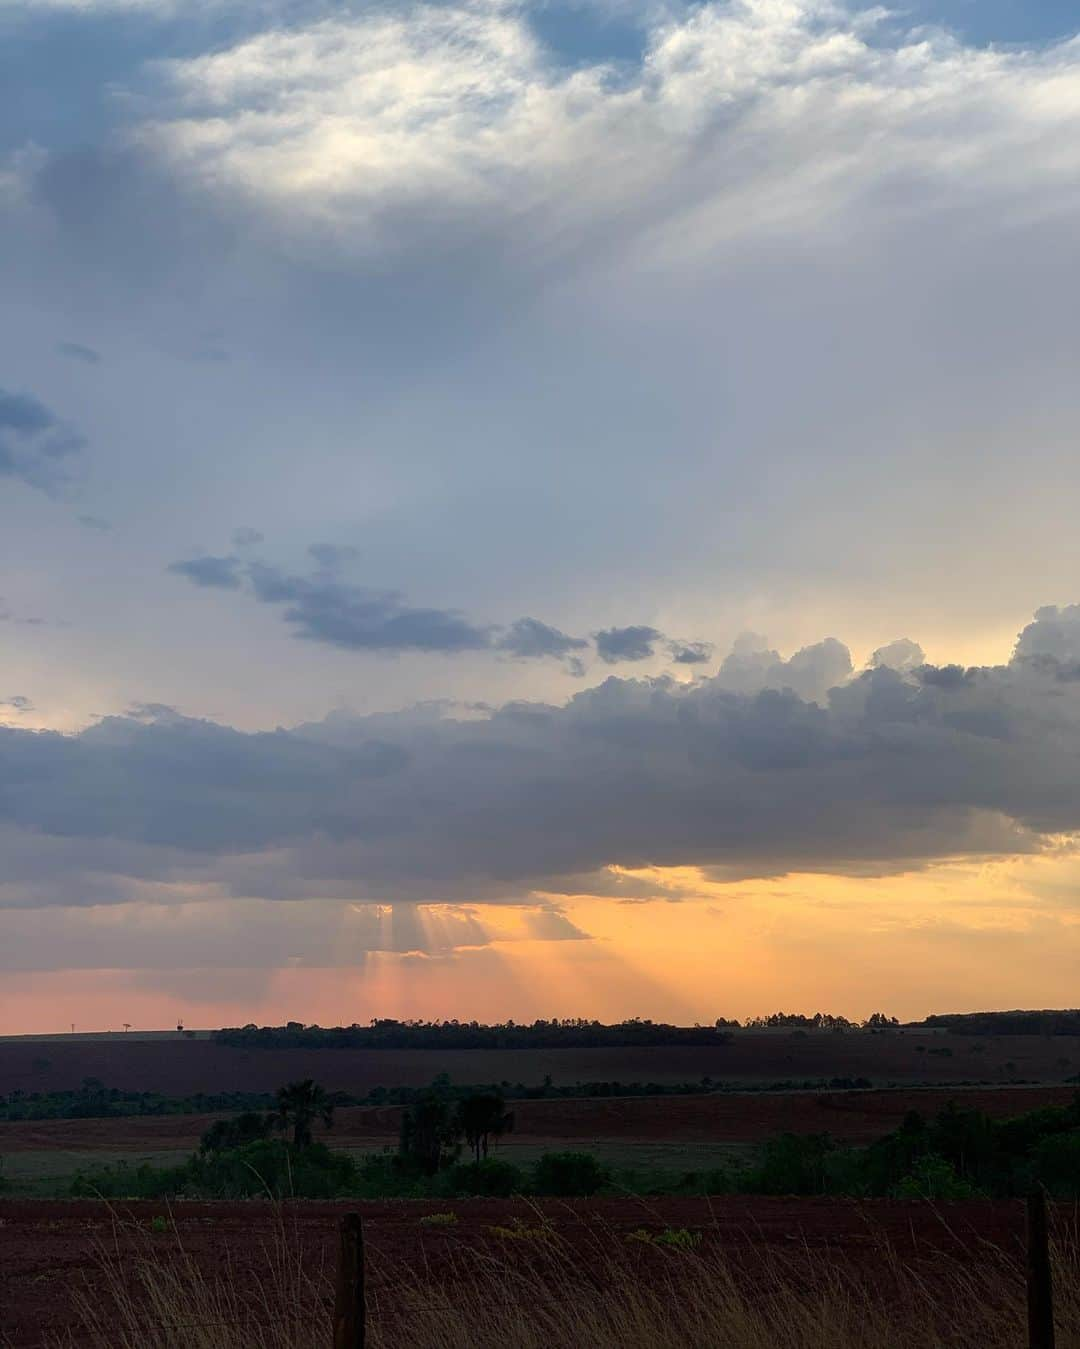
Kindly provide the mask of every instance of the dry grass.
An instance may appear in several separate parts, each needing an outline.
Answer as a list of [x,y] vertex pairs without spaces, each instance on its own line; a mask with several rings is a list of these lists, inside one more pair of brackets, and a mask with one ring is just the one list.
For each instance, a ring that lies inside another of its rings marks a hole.
[[[539,1217],[512,1240],[494,1229],[487,1244],[464,1246],[438,1274],[369,1257],[369,1349],[730,1349],[1015,1349],[1026,1342],[1025,1276],[1014,1260],[991,1248],[963,1260],[942,1256],[907,1266],[883,1245],[876,1263],[849,1267],[833,1255],[800,1250],[784,1257],[768,1252],[758,1262],[751,1244],[737,1266],[714,1248],[632,1241],[600,1227],[584,1249],[567,1243]],[[185,1252],[178,1238],[164,1257],[160,1247],[132,1256],[127,1242],[115,1241],[98,1252],[106,1295],[82,1298],[83,1331],[76,1341],[112,1349],[325,1349],[331,1342],[332,1270],[308,1268],[284,1216],[257,1269],[234,1270],[227,1261],[211,1277]],[[1058,1349],[1080,1349],[1080,1250],[1072,1234],[1055,1247]]]

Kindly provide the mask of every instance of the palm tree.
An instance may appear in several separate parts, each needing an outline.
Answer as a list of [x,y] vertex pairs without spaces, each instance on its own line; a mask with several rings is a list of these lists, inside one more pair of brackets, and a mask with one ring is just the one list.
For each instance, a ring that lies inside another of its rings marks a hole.
[[309,1146],[312,1141],[312,1125],[316,1119],[321,1119],[327,1129],[331,1128],[335,1104],[322,1087],[309,1078],[282,1086],[277,1093],[277,1125],[283,1131],[292,1128],[293,1144],[298,1148]]

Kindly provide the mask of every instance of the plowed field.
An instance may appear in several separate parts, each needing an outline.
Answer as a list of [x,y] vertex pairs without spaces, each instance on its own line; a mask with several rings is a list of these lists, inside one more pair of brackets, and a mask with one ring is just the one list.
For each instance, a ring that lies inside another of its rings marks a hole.
[[[824,1132],[853,1143],[871,1141],[896,1127],[910,1109],[931,1116],[952,1100],[1000,1119],[1048,1105],[1066,1105],[1075,1094],[1075,1086],[1050,1086],[1029,1088],[911,1089],[848,1092],[742,1093],[682,1097],[559,1099],[512,1102],[516,1130],[506,1143],[600,1141],[686,1143],[753,1143],[781,1132]],[[70,1151],[157,1151],[192,1149],[215,1116],[176,1116],[0,1123],[0,1154],[54,1149]],[[335,1146],[358,1147],[381,1144],[397,1138],[400,1112],[394,1108],[340,1108],[330,1140]]]
[[287,1081],[311,1076],[328,1088],[362,1095],[377,1086],[426,1085],[444,1071],[460,1084],[519,1082],[535,1085],[549,1075],[557,1085],[583,1081],[693,1082],[707,1075],[718,1081],[746,1083],[864,1077],[877,1084],[998,1080],[1012,1078],[1056,1082],[1080,1070],[1080,1038],[1026,1036],[976,1038],[954,1035],[910,1032],[892,1035],[740,1033],[726,1045],[542,1050],[468,1050],[238,1049],[206,1040],[124,1041],[122,1033],[109,1040],[0,1041],[0,1093],[78,1089],[86,1077],[96,1078],[108,1087],[178,1096],[217,1091],[272,1091]]
[[506,1237],[515,1220],[534,1232],[543,1224],[553,1239],[568,1244],[582,1268],[601,1264],[612,1253],[641,1263],[643,1277],[662,1252],[627,1238],[638,1229],[684,1228],[699,1235],[701,1252],[716,1248],[751,1271],[769,1253],[787,1253],[795,1260],[826,1258],[874,1277],[890,1252],[907,1264],[932,1269],[943,1251],[962,1260],[987,1261],[991,1249],[1020,1256],[1025,1216],[1020,1202],[953,1203],[934,1207],[915,1202],[740,1198],[542,1202],[475,1200],[452,1203],[458,1221],[444,1229],[422,1225],[421,1216],[447,1206],[415,1201],[338,1204],[297,1202],[278,1210],[264,1203],[229,1204],[183,1203],[174,1205],[166,1225],[160,1203],[126,1203],[111,1209],[95,1201],[0,1201],[3,1259],[0,1263],[0,1342],[20,1348],[71,1334],[75,1344],[83,1343],[76,1303],[81,1294],[104,1306],[111,1294],[99,1257],[107,1247],[133,1279],[139,1262],[175,1262],[179,1249],[211,1276],[227,1268],[229,1281],[253,1294],[268,1268],[267,1253],[283,1241],[312,1273],[333,1268],[336,1221],[345,1207],[361,1210],[365,1221],[370,1303],[376,1315],[391,1302],[402,1280],[421,1270],[430,1287],[451,1286],[467,1269],[469,1251],[489,1251],[503,1261],[535,1258],[538,1243]]

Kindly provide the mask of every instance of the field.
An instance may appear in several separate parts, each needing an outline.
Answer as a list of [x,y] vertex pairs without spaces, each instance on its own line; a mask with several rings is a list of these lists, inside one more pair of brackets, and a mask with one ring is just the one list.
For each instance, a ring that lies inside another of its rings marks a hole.
[[[869,1288],[884,1308],[914,1298],[904,1317],[914,1339],[878,1335],[880,1349],[938,1343],[927,1317],[952,1310],[946,1282],[988,1315],[1004,1297],[1000,1321],[939,1342],[992,1349],[1019,1341],[1023,1210],[1017,1201],[924,1202],[747,1196],[535,1200],[424,1200],[262,1203],[62,1200],[28,1195],[64,1194],[72,1172],[110,1162],[169,1164],[184,1159],[216,1116],[179,1114],[108,1119],[65,1119],[0,1123],[0,1161],[16,1192],[0,1201],[0,1346],[56,1343],[215,1349],[301,1349],[323,1342],[337,1219],[346,1206],[364,1212],[376,1346],[522,1344],[623,1342],[618,1331],[604,1340],[597,1328],[508,1333],[505,1323],[477,1331],[478,1290],[515,1286],[525,1316],[555,1305],[553,1292],[576,1280],[584,1308],[592,1304],[589,1287],[619,1286],[632,1298],[660,1292],[684,1309],[695,1305],[678,1280],[696,1279],[709,1306],[713,1283],[734,1279],[724,1296],[756,1305],[782,1287],[798,1322],[810,1325],[826,1284],[839,1317],[851,1316]],[[457,1082],[698,1081],[703,1075],[747,1089],[694,1095],[514,1100],[515,1130],[498,1144],[498,1155],[525,1167],[545,1151],[584,1149],[617,1170],[703,1170],[754,1154],[763,1141],[783,1132],[826,1133],[850,1145],[867,1143],[896,1128],[911,1109],[931,1118],[953,1100],[999,1120],[1073,1099],[1080,1046],[1076,1040],[1015,1037],[970,1041],[954,1034],[888,1035],[738,1034],[730,1045],[709,1048],[474,1051],[237,1050],[204,1039],[0,1041],[0,1092],[66,1090],[93,1076],[108,1086],[180,1095],[227,1090],[268,1091],[303,1076],[359,1095],[375,1086],[424,1085],[443,1072]],[[266,1288],[285,1274],[303,1285],[274,1293],[276,1307],[308,1298],[302,1334],[269,1339],[226,1331],[160,1330],[161,1319],[228,1303],[228,1318],[267,1317]],[[328,1143],[357,1154],[390,1147],[399,1135],[398,1107],[339,1108]],[[858,1076],[902,1085],[856,1090],[752,1090],[755,1084]],[[803,1340],[739,1332],[730,1345],[830,1347],[843,1339],[835,1325]],[[177,1291],[168,1308],[155,1298],[177,1269],[203,1292]],[[445,1333],[422,1319],[435,1307],[457,1327]],[[87,1307],[107,1319],[96,1341],[86,1328]],[[439,1227],[420,1219],[449,1209],[455,1220]],[[1039,1085],[1008,1085],[1008,1077],[1042,1079]],[[980,1079],[992,1085],[944,1086],[942,1082]],[[1059,1229],[1077,1220],[1061,1208]]]
[[363,1094],[378,1086],[423,1086],[443,1072],[459,1083],[522,1082],[533,1085],[550,1076],[557,1085],[600,1080],[675,1082],[697,1081],[704,1075],[725,1083],[759,1084],[789,1080],[867,1077],[873,1084],[1027,1080],[1054,1082],[1080,1072],[1080,1038],[1027,1036],[971,1037],[939,1032],[908,1032],[879,1035],[742,1031],[720,1046],[527,1050],[467,1050],[237,1049],[201,1039],[148,1040],[132,1037],[0,1041],[0,1092],[73,1090],[90,1076],[114,1088],[182,1095],[214,1090],[269,1091],[296,1077],[314,1077],[329,1089]]
[[[364,1216],[373,1316],[388,1315],[402,1288],[414,1285],[419,1270],[428,1289],[443,1289],[469,1277],[470,1257],[527,1263],[547,1241],[557,1241],[580,1270],[602,1270],[612,1258],[665,1269],[662,1252],[633,1234],[685,1229],[698,1244],[695,1256],[717,1256],[759,1278],[773,1259],[855,1273],[879,1283],[893,1263],[932,1276],[945,1258],[970,1269],[985,1269],[995,1260],[1010,1264],[1022,1255],[1023,1206],[1015,1202],[954,1203],[936,1207],[914,1202],[729,1198],[542,1202],[470,1200],[453,1203],[454,1224],[430,1227],[420,1220],[441,1206],[419,1202],[381,1202],[358,1205]],[[167,1213],[160,1204],[129,1203],[112,1210],[94,1201],[0,1201],[0,1228],[4,1236],[2,1330],[8,1345],[20,1347],[58,1341],[79,1326],[78,1299],[87,1296],[100,1307],[112,1295],[105,1264],[133,1271],[141,1262],[174,1262],[180,1248],[207,1277],[223,1270],[260,1315],[256,1286],[267,1267],[268,1254],[283,1238],[316,1282],[332,1267],[339,1204],[295,1203],[278,1210],[267,1204],[179,1204]]]

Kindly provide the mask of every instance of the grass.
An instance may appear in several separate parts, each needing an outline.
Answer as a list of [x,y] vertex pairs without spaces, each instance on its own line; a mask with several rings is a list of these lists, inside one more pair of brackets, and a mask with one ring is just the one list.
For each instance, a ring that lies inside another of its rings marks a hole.
[[[368,1349],[576,1349],[938,1349],[1013,1349],[1026,1341],[1024,1273],[1013,1257],[989,1247],[964,1260],[942,1255],[908,1266],[883,1245],[874,1264],[857,1271],[829,1253],[797,1249],[783,1257],[748,1245],[736,1263],[693,1233],[669,1229],[630,1242],[600,1224],[572,1244],[537,1210],[535,1228],[546,1233],[544,1241],[491,1239],[454,1246],[455,1233],[446,1232],[447,1256],[437,1270],[421,1260],[393,1260],[369,1251]],[[210,1275],[188,1255],[174,1229],[171,1251],[140,1229],[145,1250],[119,1239],[100,1248],[100,1282],[81,1301],[83,1325],[75,1342],[111,1349],[320,1349],[331,1342],[332,1270],[310,1267],[282,1209],[276,1233],[254,1267],[233,1268],[225,1251],[220,1267]],[[1074,1233],[1054,1248],[1058,1297],[1058,1349],[1080,1349],[1080,1260]]]

